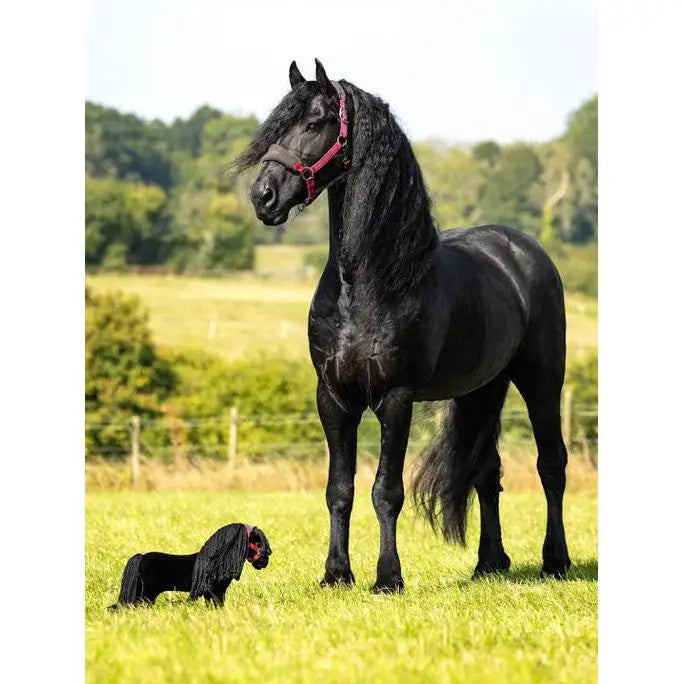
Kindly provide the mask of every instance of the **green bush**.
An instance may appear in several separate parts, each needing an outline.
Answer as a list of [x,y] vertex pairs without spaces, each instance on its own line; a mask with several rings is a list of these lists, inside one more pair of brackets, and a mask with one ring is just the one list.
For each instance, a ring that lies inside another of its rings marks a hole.
[[199,352],[181,352],[168,357],[180,380],[178,391],[173,402],[179,416],[187,422],[187,440],[194,454],[225,458],[229,426],[228,420],[230,408],[237,407],[239,414],[239,449],[241,454],[256,458],[263,458],[308,452],[300,447],[305,443],[320,440],[322,446],[323,434],[316,413],[315,390],[316,381],[315,374],[309,363],[266,358],[256,358],[244,361],[229,363]]
[[147,315],[137,297],[118,294],[95,295],[86,288],[85,297],[85,358],[86,362],[85,403],[87,416],[86,427],[86,453],[115,457],[124,456],[130,443],[130,420],[135,414],[146,420],[157,418],[161,415],[160,406],[174,391],[177,379],[168,363],[159,357],[151,340]]

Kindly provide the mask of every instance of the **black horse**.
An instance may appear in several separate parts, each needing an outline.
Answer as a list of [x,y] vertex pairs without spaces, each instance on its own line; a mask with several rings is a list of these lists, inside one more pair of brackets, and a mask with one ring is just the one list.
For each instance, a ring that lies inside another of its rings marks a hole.
[[127,605],[153,604],[161,593],[168,591],[189,592],[191,601],[202,597],[210,604],[223,605],[226,592],[232,581],[239,581],[245,561],[250,562],[255,569],[260,570],[268,566],[271,549],[265,534],[259,528],[237,523],[233,523],[220,528],[208,539],[197,553],[181,555],[158,552],[138,553],[129,558],[122,575],[120,592],[116,603],[108,607],[111,611]]
[[401,591],[403,582],[396,544],[396,523],[404,501],[402,473],[414,401],[450,400],[441,433],[428,449],[414,482],[414,498],[433,526],[440,525],[446,539],[464,542],[469,498],[474,488],[480,501],[481,531],[476,575],[507,570],[511,564],[502,543],[499,515],[500,457],[497,448],[501,411],[510,381],[517,386],[527,405],[538,450],[537,467],[548,503],[542,572],[562,577],[570,566],[562,515],[567,455],[561,432],[560,399],[565,369],[565,316],[562,284],[555,266],[537,242],[515,229],[492,225],[438,232],[431,216],[429,197],[409,142],[384,102],[346,81],[331,82],[316,59],[316,81],[305,81],[294,62],[290,65],[290,91],[267,118],[235,165],[238,172],[263,161],[250,193],[258,217],[267,225],[282,224],[294,206],[309,203],[327,186],[329,207],[329,257],[312,302],[309,317],[310,354],[318,376],[317,405],[331,454],[326,499],[330,513],[330,545],[322,584],[354,581],[348,551],[350,514],[353,505],[357,427],[364,410],[369,406],[381,423],[381,451],[372,497],[380,526],[380,547],[374,591]]

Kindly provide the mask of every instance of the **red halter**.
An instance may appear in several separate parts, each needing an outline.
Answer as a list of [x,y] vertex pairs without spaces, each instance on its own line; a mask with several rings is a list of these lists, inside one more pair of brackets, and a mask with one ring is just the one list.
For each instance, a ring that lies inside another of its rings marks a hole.
[[339,107],[340,129],[336,141],[322,157],[311,166],[304,166],[298,158],[289,150],[277,144],[271,145],[261,162],[275,161],[287,168],[300,174],[306,183],[307,191],[307,198],[303,204],[310,205],[325,188],[316,186],[315,175],[319,171],[342,151],[344,156],[342,161],[346,170],[351,161],[347,156],[346,151],[348,123],[345,102],[345,93],[339,83],[333,81],[332,83],[339,97]]

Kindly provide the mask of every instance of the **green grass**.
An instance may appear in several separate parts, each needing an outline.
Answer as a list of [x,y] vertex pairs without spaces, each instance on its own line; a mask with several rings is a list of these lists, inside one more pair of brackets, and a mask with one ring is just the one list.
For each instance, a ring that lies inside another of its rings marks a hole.
[[[87,496],[86,613],[86,669],[88,682],[236,682],[240,681],[327,682],[585,682],[597,679],[597,502],[594,494],[574,493],[566,496],[566,528],[573,565],[568,581],[538,580],[545,511],[543,494],[505,493],[502,498],[503,538],[514,565],[507,577],[473,581],[468,579],[476,561],[477,518],[474,514],[468,549],[453,548],[432,535],[407,509],[401,517],[398,537],[407,592],[401,596],[374,596],[367,590],[374,578],[378,537],[377,524],[367,491],[358,492],[352,519],[351,557],[358,584],[352,589],[319,589],[317,582],[322,573],[327,545],[328,523],[323,493],[91,494]],[[182,600],[186,595],[162,595],[155,606],[108,613],[104,608],[115,600],[124,563],[133,552],[151,550],[184,553],[194,551],[216,528],[231,521],[255,522],[267,532],[274,551],[269,568],[259,573],[246,565],[241,581],[230,587],[224,609],[209,609],[201,601],[191,605]]]
[[[315,278],[310,280],[261,278],[247,273],[223,278],[203,278],[184,276],[125,275],[105,274],[88,276],[86,283],[97,292],[117,290],[138,295],[150,312],[150,325],[155,342],[162,347],[181,349],[198,349],[232,360],[239,359],[263,353],[289,359],[308,359],[307,320],[309,307],[317,282]],[[596,346],[598,331],[596,299],[568,292],[566,299],[569,357]],[[303,253],[312,248],[288,245],[259,246],[257,250],[257,268],[274,271],[301,268]]]

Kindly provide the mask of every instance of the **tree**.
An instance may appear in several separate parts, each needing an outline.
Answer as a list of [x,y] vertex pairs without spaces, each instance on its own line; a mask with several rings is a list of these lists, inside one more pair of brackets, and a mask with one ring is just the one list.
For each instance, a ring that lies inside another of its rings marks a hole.
[[187,152],[192,157],[196,157],[200,154],[203,131],[208,122],[221,117],[222,113],[218,110],[205,105],[196,110],[188,119],[184,120],[180,118],[176,118],[170,128],[169,132],[170,146],[173,151],[180,151]]
[[497,166],[486,173],[486,181],[481,190],[478,206],[482,220],[488,223],[501,223],[513,226],[538,236],[541,226],[542,203],[534,197],[534,187],[542,172],[541,162],[532,147],[522,144],[515,144],[503,148]]
[[86,144],[85,167],[87,175],[101,178],[112,177],[158,185],[166,190],[171,186],[171,168],[167,127],[160,121],[146,122],[130,114],[121,114],[117,110],[86,102],[85,113]]
[[236,156],[250,140],[258,127],[258,122],[255,116],[241,117],[228,114],[207,122],[202,131],[201,148],[201,154],[227,159]]
[[568,143],[575,160],[587,159],[595,170],[597,170],[598,158],[598,97],[596,95],[584,103],[570,115],[566,132],[564,138]]
[[249,220],[236,195],[230,194],[217,194],[210,200],[207,210],[207,214],[202,229],[200,252],[204,257],[207,268],[235,269],[248,269],[253,267],[254,261],[254,242]]
[[86,220],[85,233],[87,265],[100,265],[108,254],[110,259],[115,258],[109,253],[113,245],[117,245],[115,251],[117,266],[133,263],[158,263],[163,257],[163,236],[160,232],[159,219],[166,199],[164,191],[158,187],[112,179],[97,179],[86,177]]
[[478,197],[484,178],[482,170],[471,154],[454,146],[442,150],[432,144],[419,144],[414,147],[429,192],[434,204],[434,215],[440,225],[446,228],[469,225],[478,220]]
[[484,162],[489,168],[493,168],[496,164],[501,156],[502,150],[500,146],[494,141],[486,141],[475,145],[472,147],[472,154],[475,160],[479,162]]
[[242,204],[237,195],[230,193],[219,193],[214,190],[198,190],[183,188],[176,193],[169,202],[167,218],[168,226],[167,240],[173,251],[168,262],[180,270],[245,269],[252,268],[254,263],[254,219],[249,208]]

